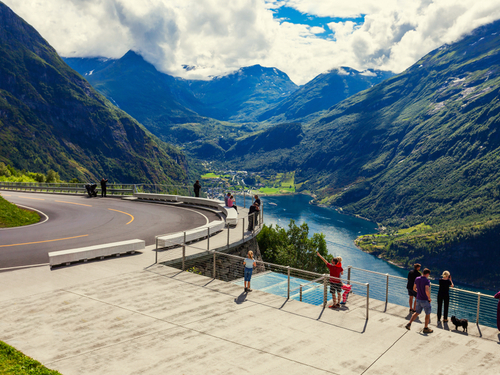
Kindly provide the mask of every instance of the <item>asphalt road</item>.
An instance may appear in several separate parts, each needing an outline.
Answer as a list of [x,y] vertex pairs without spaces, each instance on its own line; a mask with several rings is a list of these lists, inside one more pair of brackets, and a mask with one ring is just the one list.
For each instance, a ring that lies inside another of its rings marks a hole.
[[0,191],[1,196],[13,203],[38,210],[47,215],[48,221],[42,216],[41,223],[22,227],[0,229],[0,269],[7,268],[48,263],[48,252],[133,239],[141,239],[146,241],[146,245],[155,244],[155,236],[195,228],[217,219],[218,215],[205,210],[159,204],[123,200],[115,198],[92,198],[80,196],[28,193],[5,191]]

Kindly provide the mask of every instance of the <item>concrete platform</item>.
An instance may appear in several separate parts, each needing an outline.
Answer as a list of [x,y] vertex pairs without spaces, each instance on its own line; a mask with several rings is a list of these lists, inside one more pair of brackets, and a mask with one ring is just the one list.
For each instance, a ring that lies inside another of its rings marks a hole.
[[51,271],[46,267],[35,267],[0,273],[0,339],[65,375],[78,374],[377,374],[497,374],[500,368],[498,332],[494,329],[472,326],[468,335],[431,325],[435,332],[428,335],[422,333],[423,325],[415,322],[410,332],[405,329],[407,308],[389,304],[387,312],[379,311],[382,303],[371,302],[370,319],[365,321],[364,300],[353,298],[345,309],[337,312],[257,291],[244,295],[242,287],[164,266],[152,265],[153,249],[149,247],[141,254],[66,267]]

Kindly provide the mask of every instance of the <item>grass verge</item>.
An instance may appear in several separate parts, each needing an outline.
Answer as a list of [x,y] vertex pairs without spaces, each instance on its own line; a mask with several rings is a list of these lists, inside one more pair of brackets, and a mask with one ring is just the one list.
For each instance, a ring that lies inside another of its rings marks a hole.
[[40,218],[38,213],[21,209],[15,205],[9,202],[0,196],[0,228],[16,227],[21,226],[32,224],[39,222]]
[[0,340],[0,375],[62,375],[57,371],[48,369],[39,362],[27,356]]

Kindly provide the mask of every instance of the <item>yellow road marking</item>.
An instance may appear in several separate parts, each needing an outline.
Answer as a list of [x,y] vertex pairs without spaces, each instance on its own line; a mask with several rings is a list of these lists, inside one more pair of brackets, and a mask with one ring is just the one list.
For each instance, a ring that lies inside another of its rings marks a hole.
[[12,195],[4,194],[0,194],[0,195],[5,196],[10,196]]
[[34,198],[21,196],[17,196],[17,197],[25,199],[40,200],[46,200],[44,199],[38,198]]
[[82,235],[73,237],[64,238],[49,240],[33,242],[24,243],[5,245],[0,245],[0,247],[7,247],[24,245],[37,244],[43,243],[50,242],[65,240],[73,239],[78,238],[85,237],[89,235],[87,233],[86,235]]
[[66,203],[71,204],[84,206],[91,207],[93,206],[85,204],[71,202],[63,201],[54,200],[56,201],[54,202]]
[[131,220],[127,223],[125,224],[127,225],[134,221],[134,216],[128,213],[121,211],[109,208],[108,209],[110,210],[122,213],[127,215],[131,217]]

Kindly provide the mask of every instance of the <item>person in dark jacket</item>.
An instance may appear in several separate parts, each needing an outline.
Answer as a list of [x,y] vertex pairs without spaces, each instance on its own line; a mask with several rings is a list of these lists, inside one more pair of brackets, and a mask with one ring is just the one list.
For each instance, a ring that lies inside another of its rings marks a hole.
[[420,270],[421,266],[421,265],[417,263],[415,264],[414,265],[414,269],[408,273],[408,278],[407,287],[409,298],[409,307],[410,313],[414,313],[416,310],[416,297],[417,293],[415,292],[413,288],[415,280],[417,277],[421,276]]
[[249,209],[248,220],[249,220],[248,231],[252,231],[257,224],[258,224],[258,220],[259,206],[255,203],[251,205]]
[[261,201],[259,197],[257,196],[259,195],[255,195],[254,197],[255,199],[254,203],[258,204],[259,207],[261,207]]
[[437,317],[438,321],[442,320],[441,319],[441,315],[443,304],[444,304],[443,322],[448,322],[449,295],[449,288],[454,286],[451,277],[450,272],[444,271],[441,278],[439,280],[438,300]]
[[195,196],[195,197],[199,197],[199,193],[201,188],[201,183],[200,185],[199,180],[196,180],[195,184],[193,185]]
[[103,179],[100,181],[101,187],[101,197],[106,197],[106,185],[108,181],[108,179],[101,178]]

